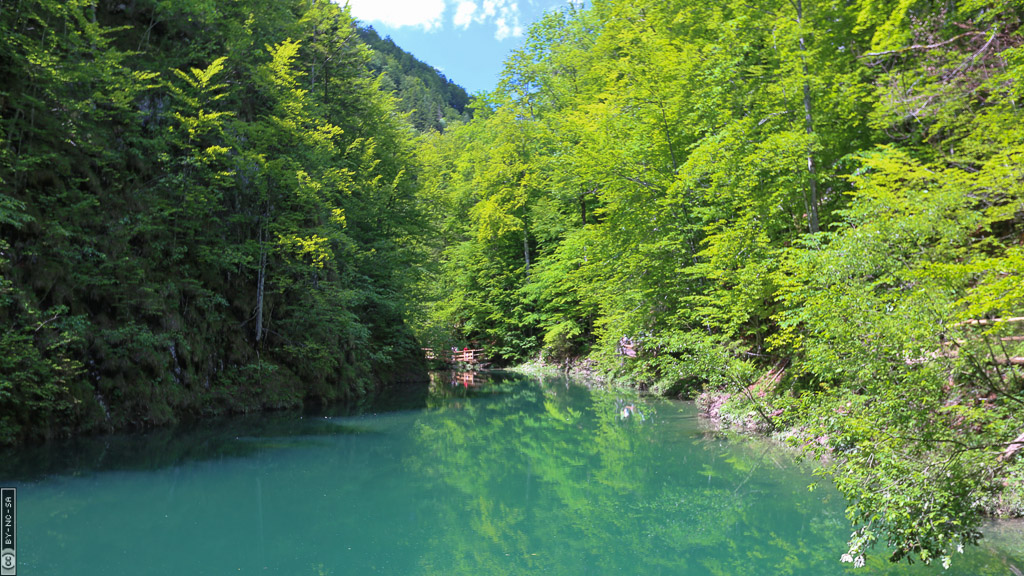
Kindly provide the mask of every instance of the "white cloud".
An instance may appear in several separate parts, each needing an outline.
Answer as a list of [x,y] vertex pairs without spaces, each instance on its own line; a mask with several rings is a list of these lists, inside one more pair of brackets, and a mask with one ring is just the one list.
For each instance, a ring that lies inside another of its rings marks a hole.
[[519,37],[523,35],[523,28],[520,23],[519,18],[519,10],[518,3],[513,0],[499,0],[500,4],[498,8],[499,15],[495,22],[497,26],[495,38],[500,41],[510,37]]
[[466,28],[474,21],[473,14],[477,11],[478,7],[475,2],[468,0],[461,0],[457,7],[453,22],[456,27]]
[[[495,28],[495,39],[501,41],[511,37],[523,36],[524,30],[520,22],[520,13],[518,0],[347,0],[354,17],[368,23],[378,23],[391,27],[418,27],[428,31],[442,28],[446,13],[453,7],[452,24],[457,28],[466,28],[474,24],[493,24]],[[346,0],[334,0],[342,4]]]
[[495,33],[495,39],[501,41],[509,37],[516,37],[521,36],[523,32],[522,27],[518,25],[518,20],[514,21],[511,26],[504,15],[498,17],[495,22],[497,29]]
[[[495,39],[500,41],[510,37],[518,37],[523,35],[523,28],[520,23],[519,18],[520,14],[518,2],[514,0],[484,0],[478,5],[473,0],[460,0],[455,19],[456,25],[466,27],[471,22],[481,24],[492,22],[496,26]],[[470,3],[471,7],[465,5]]]
[[483,18],[492,18],[496,15],[499,4],[499,0],[484,0],[483,5]]
[[[419,27],[429,30],[442,27],[442,17],[446,8],[446,0],[348,0],[353,15],[360,20],[370,23],[376,22],[393,27],[402,27],[406,26]],[[344,0],[339,0],[344,5]]]

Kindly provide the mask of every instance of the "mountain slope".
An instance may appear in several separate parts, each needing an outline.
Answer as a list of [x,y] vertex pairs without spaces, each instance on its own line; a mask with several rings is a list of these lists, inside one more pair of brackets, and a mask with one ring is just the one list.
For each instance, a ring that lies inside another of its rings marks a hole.
[[396,45],[390,37],[382,38],[370,25],[358,28],[360,37],[373,51],[369,64],[370,69],[381,77],[382,90],[394,93],[399,101],[399,109],[410,114],[410,121],[416,129],[422,132],[434,130],[441,132],[453,121],[468,121],[473,113],[468,109],[469,97],[464,88],[454,83],[437,70]]

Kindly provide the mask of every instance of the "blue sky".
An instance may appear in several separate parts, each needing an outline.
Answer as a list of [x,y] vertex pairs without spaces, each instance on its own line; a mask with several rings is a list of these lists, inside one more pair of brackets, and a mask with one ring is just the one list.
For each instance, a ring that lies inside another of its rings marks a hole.
[[[373,26],[382,37],[389,36],[402,48],[441,71],[450,79],[472,93],[483,90],[490,91],[495,88],[506,56],[521,45],[529,26],[545,12],[566,5],[571,0],[348,0],[354,17]],[[334,0],[343,4],[347,0]]]

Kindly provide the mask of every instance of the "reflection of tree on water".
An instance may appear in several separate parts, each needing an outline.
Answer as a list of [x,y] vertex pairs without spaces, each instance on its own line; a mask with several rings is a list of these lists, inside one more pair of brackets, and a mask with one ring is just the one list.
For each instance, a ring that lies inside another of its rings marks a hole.
[[[435,519],[436,529],[422,545],[419,563],[423,574],[451,575],[554,574],[718,574],[723,575],[770,574],[819,575],[845,572],[835,552],[848,534],[839,495],[826,488],[808,493],[809,477],[783,449],[737,435],[707,432],[692,406],[572,385],[561,379],[525,382],[498,377],[472,388],[452,387],[446,375],[431,389],[430,410],[415,422],[414,449],[402,464],[438,499],[421,503],[423,513]],[[872,565],[870,574],[908,574],[907,566]],[[995,574],[989,568],[959,574]]]
[[[503,391],[480,402],[466,402],[459,411],[448,411],[444,402],[434,404],[443,411],[416,424],[421,449],[405,463],[453,499],[435,505],[440,527],[420,563],[426,574],[618,573],[631,574],[776,574],[795,554],[816,566],[816,573],[835,573],[836,563],[824,538],[842,526],[841,512],[834,518],[801,515],[799,501],[806,498],[806,480],[792,482],[792,470],[778,469],[766,454],[747,454],[720,443],[702,440],[695,419],[680,419],[677,405],[622,397],[620,393],[565,386],[564,381],[549,380],[542,385],[495,383]],[[783,495],[763,502],[765,484],[784,487]],[[777,530],[778,534],[747,543],[747,533]],[[643,426],[622,426],[626,422],[643,422]]]
[[[405,408],[398,412],[325,419],[283,414],[245,427],[239,420],[215,433],[196,428],[192,450],[157,437],[119,449],[116,437],[103,437],[90,456],[111,469],[148,468],[159,451],[188,460],[171,464],[171,475],[131,472],[32,482],[33,510],[54,523],[38,536],[37,563],[57,549],[66,558],[81,558],[106,545],[111,537],[127,543],[137,535],[150,542],[156,530],[171,529],[182,535],[206,525],[194,548],[218,562],[217,573],[482,575],[521,574],[731,575],[936,574],[934,567],[886,565],[883,553],[869,558],[867,567],[857,570],[839,564],[836,551],[849,534],[838,493],[824,487],[811,494],[805,489],[810,478],[798,470],[789,453],[758,440],[726,432],[707,433],[692,406],[579,387],[554,378],[540,385],[495,375],[484,385],[453,388],[446,373],[428,394],[429,409]],[[944,576],[1011,575],[1020,565],[1022,532],[1005,532],[1010,542],[985,554],[965,555]],[[118,536],[105,535],[81,545],[103,509],[131,510]],[[160,538],[149,564],[174,565],[177,555],[160,556]],[[646,417],[621,419],[621,409],[630,403]],[[245,551],[250,567],[238,571],[234,551]],[[128,467],[108,460],[128,448]],[[136,512],[156,503],[160,514]],[[997,543],[987,536],[981,548]],[[108,442],[107,456],[97,453]]]

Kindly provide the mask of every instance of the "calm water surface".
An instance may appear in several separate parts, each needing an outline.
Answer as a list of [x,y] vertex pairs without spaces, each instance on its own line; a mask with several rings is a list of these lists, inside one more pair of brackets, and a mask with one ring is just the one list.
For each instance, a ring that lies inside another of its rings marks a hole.
[[408,399],[404,410],[345,416],[277,415],[138,437],[116,437],[3,455],[0,484],[19,487],[19,573],[26,575],[364,575],[712,575],[947,574],[951,575],[1020,574],[1024,567],[1020,524],[991,527],[989,543],[955,558],[953,568],[887,565],[879,554],[859,571],[837,562],[849,533],[842,499],[831,489],[807,490],[814,478],[773,445],[707,430],[692,405],[590,389],[560,380],[493,379],[485,383],[442,376],[432,384],[429,393]]

